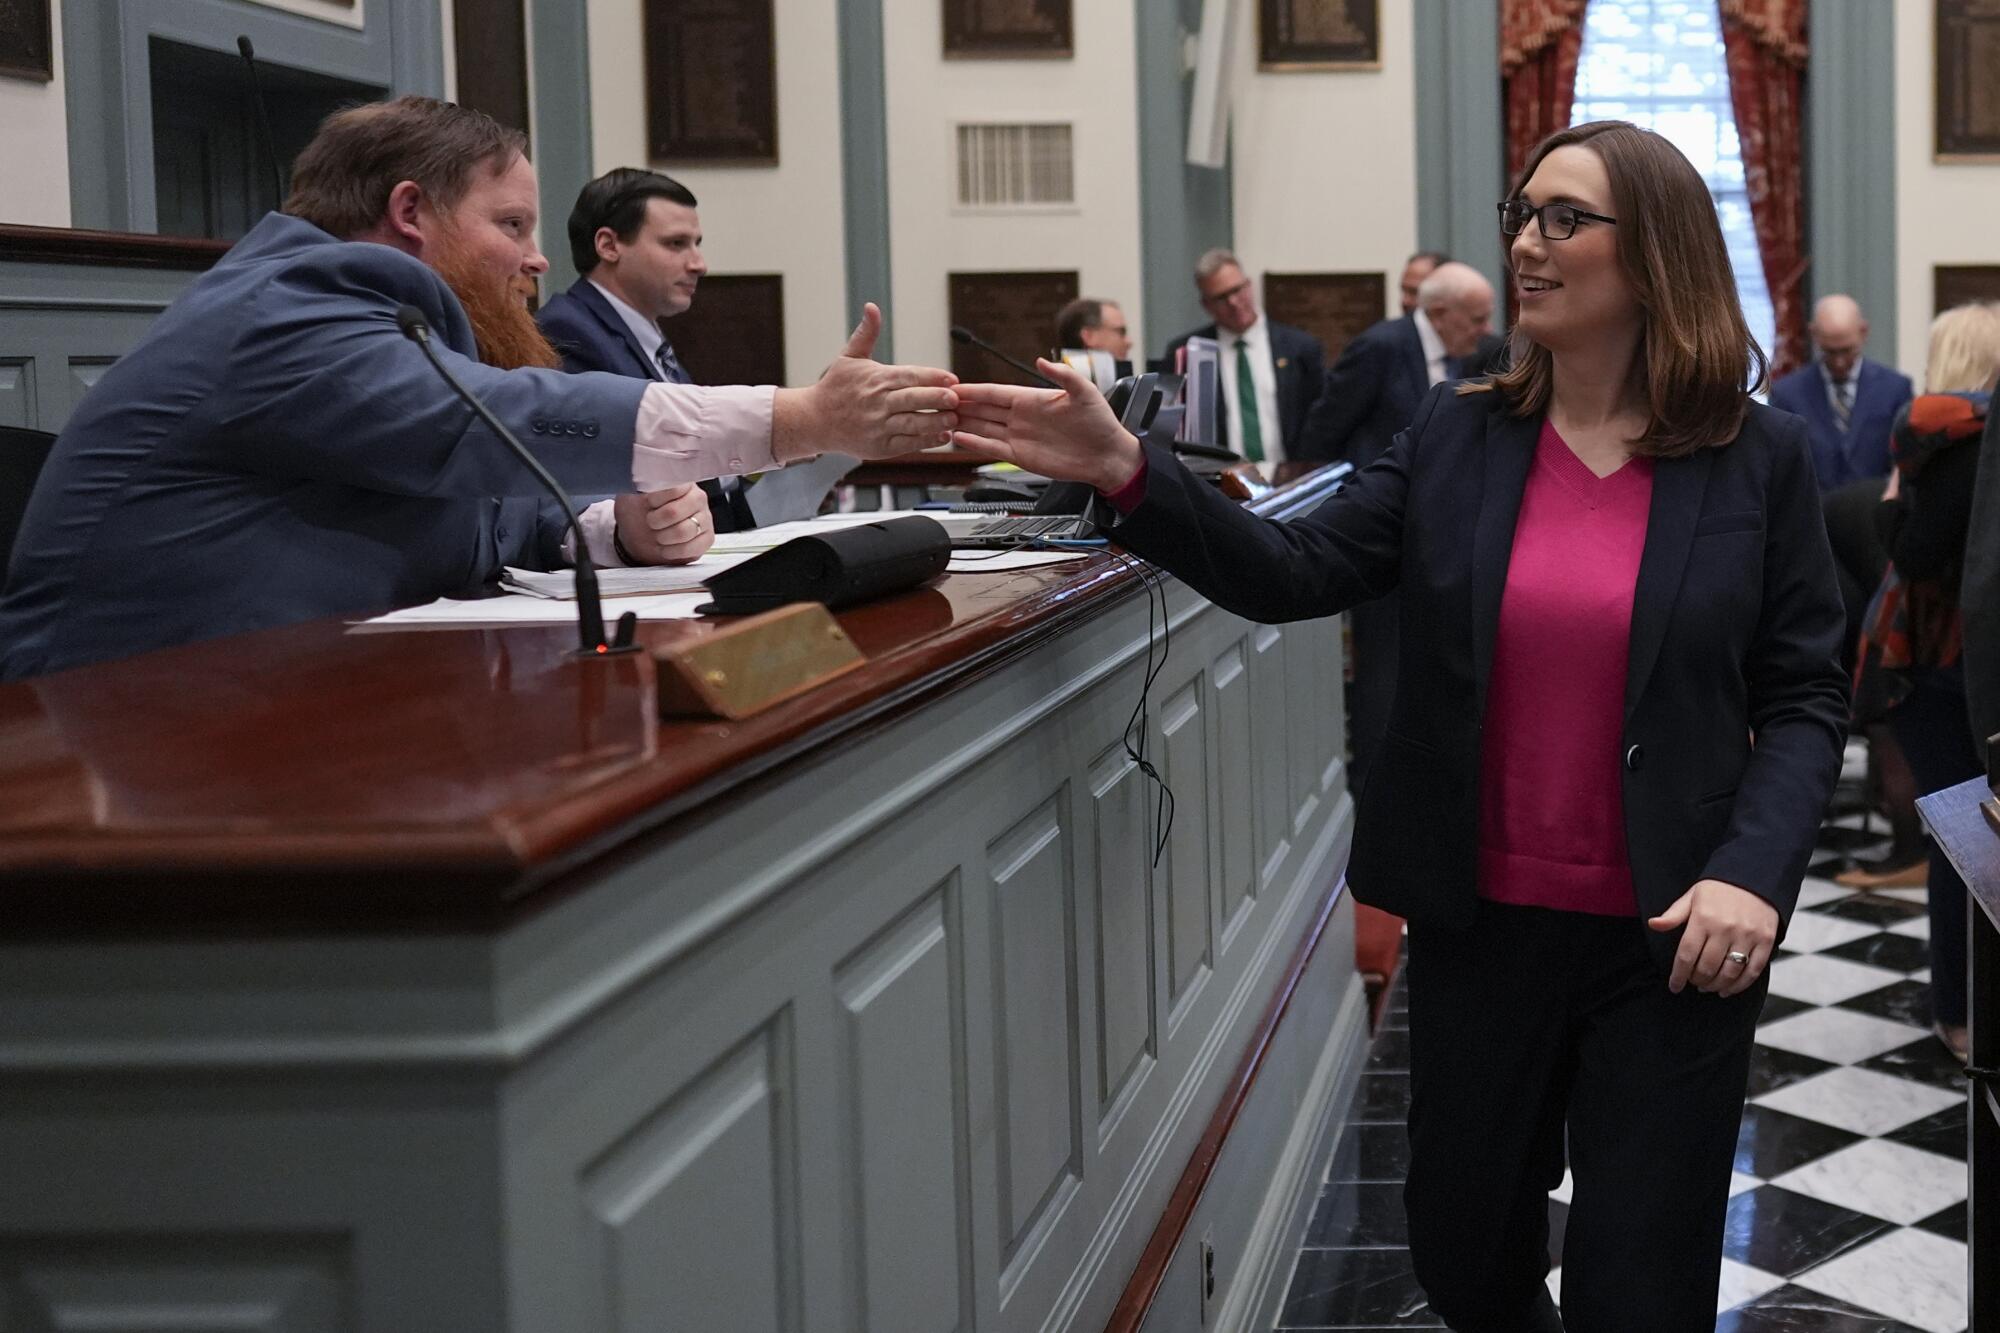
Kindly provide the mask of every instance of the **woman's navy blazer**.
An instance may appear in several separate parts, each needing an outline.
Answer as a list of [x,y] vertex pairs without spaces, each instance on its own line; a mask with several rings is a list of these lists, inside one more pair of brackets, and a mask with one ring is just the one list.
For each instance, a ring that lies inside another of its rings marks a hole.
[[[1768,900],[1787,924],[1840,766],[1847,718],[1847,680],[1839,660],[1844,622],[1803,421],[1756,403],[1729,444],[1657,462],[1632,622],[1619,759],[1628,846],[1640,914],[1657,915],[1705,876],[1741,886]],[[1309,515],[1279,523],[1249,514],[1150,445],[1144,501],[1116,527],[1115,538],[1225,609],[1267,624],[1329,615],[1400,588],[1402,649],[1387,739],[1360,799],[1348,879],[1358,899],[1422,923],[1465,925],[1475,912],[1481,734],[1497,625],[1518,512],[1542,420],[1509,415],[1498,392],[1459,394],[1451,384],[1432,389],[1390,450]],[[1678,938],[1653,936],[1664,961]]]

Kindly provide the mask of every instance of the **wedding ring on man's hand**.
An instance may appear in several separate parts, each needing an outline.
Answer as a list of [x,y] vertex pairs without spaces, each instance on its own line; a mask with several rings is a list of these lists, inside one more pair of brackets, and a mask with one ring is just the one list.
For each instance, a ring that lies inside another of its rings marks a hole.
[[1726,961],[1732,965],[1741,966],[1747,964],[1749,955],[1740,951],[1731,951],[1726,954]]

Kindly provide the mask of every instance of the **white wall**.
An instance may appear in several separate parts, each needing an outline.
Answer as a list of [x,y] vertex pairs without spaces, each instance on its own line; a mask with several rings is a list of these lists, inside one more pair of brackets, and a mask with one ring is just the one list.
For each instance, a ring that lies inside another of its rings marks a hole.
[[337,3],[333,0],[251,0],[249,2],[315,19],[358,29],[365,26],[364,8],[368,0],[353,0],[352,4]]
[[[884,24],[893,300],[897,360],[949,364],[947,273],[955,271],[1078,270],[1082,294],[1119,302],[1138,346],[1152,347],[1166,334],[1145,328],[1140,277],[1138,144],[1134,0],[1083,0],[1074,7],[1074,57],[1066,59],[946,60],[942,54],[941,5],[901,0]],[[1054,213],[971,213],[956,204],[956,125],[962,122],[1070,122],[1074,127],[1076,209]]]
[[[780,163],[772,166],[700,166],[647,160],[643,30],[640,0],[587,0],[594,171],[598,174],[619,166],[653,166],[681,180],[696,196],[712,273],[782,273],[788,379],[809,384],[836,353],[851,325],[846,309],[836,8],[833,0],[785,0],[775,7]],[[549,244],[567,245],[562,228],[574,199],[544,199],[544,234]]]
[[6,181],[0,192],[0,222],[61,227],[71,223],[66,111],[64,94],[61,5],[51,4],[54,81],[45,84],[0,76],[0,163],[5,163]]
[[1940,163],[1934,160],[1933,34],[1934,5],[1898,2],[1895,12],[1895,81],[1897,226],[1898,366],[1921,387],[1934,299],[1933,266],[1959,264],[2000,264],[2000,164]]
[[1237,93],[1231,123],[1235,248],[1253,277],[1266,272],[1386,272],[1385,314],[1401,311],[1395,283],[1409,254],[1417,248],[1414,32],[1413,5],[1399,2],[1381,5],[1381,70],[1264,72],[1257,70],[1256,3],[1239,0],[1233,57]]

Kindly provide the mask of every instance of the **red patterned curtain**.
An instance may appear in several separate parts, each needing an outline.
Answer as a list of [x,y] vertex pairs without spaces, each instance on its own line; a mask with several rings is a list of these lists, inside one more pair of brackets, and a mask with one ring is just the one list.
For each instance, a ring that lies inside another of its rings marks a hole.
[[1545,136],[1568,125],[1572,108],[1587,0],[1501,0],[1501,69],[1506,120],[1507,182],[1510,189],[1534,146]]
[[1804,364],[1808,358],[1802,281],[1806,267],[1803,161],[1804,79],[1807,56],[1807,0],[1719,0],[1732,103],[1740,138],[1748,194],[1763,267],[1775,313],[1775,346],[1770,350],[1774,377]]

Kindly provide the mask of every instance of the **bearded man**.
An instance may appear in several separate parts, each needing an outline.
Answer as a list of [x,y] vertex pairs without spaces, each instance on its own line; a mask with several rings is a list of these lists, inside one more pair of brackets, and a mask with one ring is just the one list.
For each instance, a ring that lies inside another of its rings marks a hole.
[[[24,517],[0,603],[0,680],[212,637],[330,616],[360,617],[481,587],[507,564],[545,569],[583,557],[601,564],[687,560],[707,546],[706,500],[692,484],[709,477],[769,469],[828,450],[878,458],[948,440],[956,401],[949,373],[868,360],[881,319],[873,306],[830,369],[811,388],[700,387],[559,371],[523,300],[547,265],[534,242],[539,196],[524,137],[474,110],[407,96],[333,114],[298,159],[284,212],[267,216],[157,320],[146,337],[93,387],[56,442]],[[576,552],[566,521],[527,469],[441,381],[395,319],[405,303],[423,311],[441,357],[574,495],[616,495],[581,514],[587,551]]]

